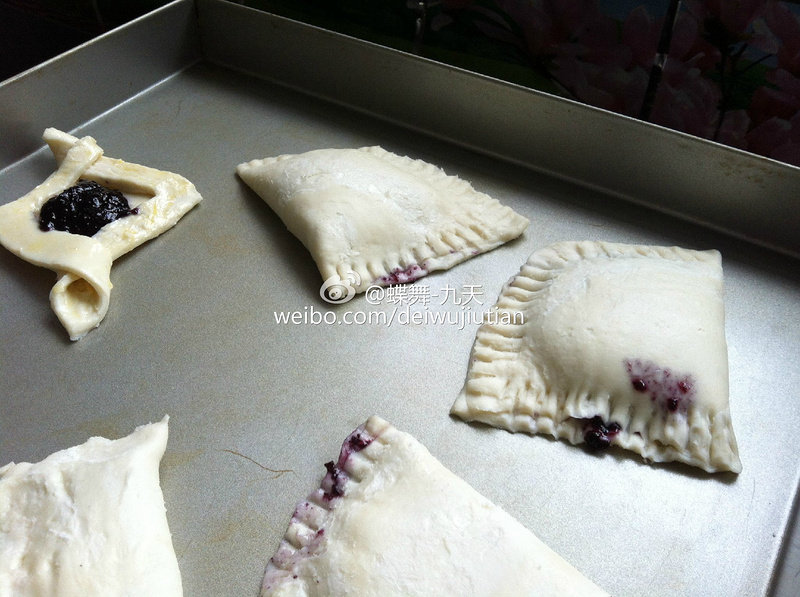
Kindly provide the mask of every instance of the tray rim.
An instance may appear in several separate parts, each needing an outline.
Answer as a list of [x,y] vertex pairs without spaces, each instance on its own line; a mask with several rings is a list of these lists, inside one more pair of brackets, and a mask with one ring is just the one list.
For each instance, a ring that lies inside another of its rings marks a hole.
[[[175,0],[157,9],[5,81],[0,86],[0,137],[7,140],[0,149],[0,171],[42,147],[40,122],[50,122],[67,132],[198,62],[202,61],[280,84],[456,144],[460,146],[708,227],[794,258],[800,258],[800,199],[795,191],[800,185],[800,168],[785,163],[519,85],[238,4],[230,0]],[[86,80],[79,80],[66,91],[71,101],[48,104],[42,99],[64,69],[89,73],[89,65],[102,57],[109,84],[108,94],[92,94]],[[229,36],[214,25],[222,19],[242,29],[242,35]],[[361,68],[344,71],[340,65],[358,57]],[[468,106],[458,105],[469,89],[476,100]],[[462,125],[464,115],[472,116],[472,127]],[[506,114],[524,115],[509,119]]]
[[[0,172],[42,148],[43,121],[69,132],[202,60],[196,8],[192,0],[173,0],[168,3],[127,23],[100,35],[18,74],[0,82],[0,140]],[[63,89],[63,101],[47,102],[47,96],[54,87]],[[104,90],[102,94],[92,92],[99,64]],[[65,84],[62,74],[65,70],[77,75]]]
[[[514,163],[664,212],[794,257],[800,257],[800,239],[794,232],[800,225],[800,201],[792,190],[800,187],[800,168],[775,160],[498,79],[225,0],[196,0],[204,57],[207,62],[283,85],[500,159]],[[459,93],[470,88],[477,101],[469,106],[475,127],[465,127],[461,119],[467,110],[459,104]],[[244,32],[232,40],[214,26],[223,17]],[[527,142],[531,139],[559,139],[555,146]],[[358,58],[359,68],[345,71],[340,66]],[[613,164],[624,164],[625,184],[620,184],[620,169]],[[602,136],[610,134],[615,142],[609,148]],[[507,113],[528,115],[524,118],[505,119]]]
[[[54,63],[56,62],[47,61],[49,62],[35,68],[31,73],[25,73],[26,78],[29,74],[32,76],[39,76],[43,73],[38,69],[49,69],[55,66],[62,66]],[[185,9],[187,6],[193,8],[194,4],[189,0],[177,0],[169,5],[171,7],[179,6],[181,9]],[[186,14],[182,12],[178,15],[177,13],[169,15],[169,19],[167,19],[169,23],[182,23],[187,24],[183,22],[183,17]],[[191,61],[187,63],[183,63],[180,67],[181,70],[189,67],[194,64],[203,60],[199,54],[196,54],[191,57]],[[148,84],[133,93],[131,93],[130,97],[133,97],[138,94],[152,86],[157,84],[163,80],[163,76],[162,78],[157,80],[153,83]],[[797,501],[798,501],[797,493],[795,493],[795,502],[790,516],[790,520],[795,520],[796,518]],[[36,145],[37,149],[40,149],[41,143],[38,139],[38,135],[40,131],[37,132]],[[465,74],[470,77],[473,76],[483,77],[483,75],[476,75],[473,73],[466,72]],[[167,77],[173,76],[178,73],[174,72],[167,72]],[[218,0],[214,0],[213,4],[222,4],[225,3]],[[777,566],[773,571],[773,579],[776,574],[778,569]],[[160,19],[164,17],[164,13],[155,16]],[[782,545],[784,549],[787,547],[787,541],[784,541]],[[371,45],[366,42],[361,42],[357,40],[359,45],[364,44]],[[783,558],[779,556],[777,561],[782,563]],[[569,102],[569,100],[563,100],[562,98],[558,98],[559,101],[564,101]],[[500,157],[500,159],[506,159],[501,156],[494,156],[496,157]],[[598,109],[593,108],[589,108],[593,111]],[[674,131],[669,131],[669,133],[675,134]],[[180,16],[182,18],[176,19],[175,17]],[[376,51],[381,51],[379,46]],[[4,84],[0,84],[0,88],[2,88]],[[80,124],[86,124],[83,120]],[[286,84],[282,82],[278,81],[280,84]],[[648,127],[652,127],[654,125],[647,125]],[[612,115],[616,118],[619,117],[616,115]],[[308,27],[310,26],[304,25],[302,27]],[[169,69],[165,67],[165,70],[169,71]],[[746,154],[746,156],[751,156],[750,154]],[[785,166],[787,165],[779,164],[781,166]],[[327,34],[327,32],[324,32],[323,35]],[[94,117],[98,116],[98,114],[95,114]],[[446,136],[442,135],[442,137],[447,138]],[[731,148],[723,148],[728,150]],[[202,4],[203,1],[204,0],[200,0]],[[679,136],[683,134],[678,133]],[[513,159],[508,161],[514,161]],[[792,168],[790,165],[788,168]],[[335,35],[340,35],[338,34],[332,34]],[[513,85],[511,84],[505,84],[508,85]],[[757,156],[752,156],[753,157],[759,157]],[[765,160],[767,158],[762,158]],[[117,103],[115,106],[119,104]],[[795,492],[797,491],[795,488]],[[585,106],[582,107],[586,108]]]

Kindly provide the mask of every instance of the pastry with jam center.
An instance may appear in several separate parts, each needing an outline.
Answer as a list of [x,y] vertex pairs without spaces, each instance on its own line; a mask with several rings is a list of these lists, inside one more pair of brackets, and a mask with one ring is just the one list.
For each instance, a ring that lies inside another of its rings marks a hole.
[[77,138],[53,128],[47,128],[43,135],[58,164],[57,170],[26,195],[0,207],[0,244],[26,261],[56,271],[57,281],[50,293],[51,306],[72,340],[78,340],[101,323],[109,309],[111,287],[110,272],[114,259],[169,229],[202,199],[192,182],[177,174],[106,157],[92,137]]
[[58,230],[91,237],[107,224],[126,216],[138,214],[138,208],[131,208],[127,200],[121,192],[106,188],[94,181],[82,181],[48,200],[41,208],[39,218],[39,226],[42,231]]

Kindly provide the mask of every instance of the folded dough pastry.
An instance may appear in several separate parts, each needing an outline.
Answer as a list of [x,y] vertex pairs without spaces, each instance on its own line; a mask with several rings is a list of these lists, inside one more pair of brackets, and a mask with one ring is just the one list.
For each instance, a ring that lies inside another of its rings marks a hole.
[[167,417],[160,422],[139,427],[129,436],[114,441],[94,436],[84,444],[54,453],[38,463],[10,463],[0,469],[0,597],[124,597],[181,597],[182,591],[181,578],[169,531],[159,479],[159,463],[168,440]]
[[[0,207],[0,244],[26,261],[55,271],[58,279],[50,294],[51,306],[73,340],[79,339],[101,322],[108,309],[111,289],[110,270],[114,259],[170,228],[202,198],[193,184],[179,175],[103,156],[103,151],[92,137],[77,138],[53,128],[47,128],[43,135],[58,164],[58,169],[41,184],[19,199]],[[108,223],[91,237],[58,229],[42,230],[39,223],[40,212],[47,201],[75,186],[80,181],[93,181],[125,195],[134,213]]]
[[[432,271],[447,269],[473,256],[490,250],[521,235],[528,225],[527,219],[485,194],[474,190],[470,184],[426,162],[396,155],[377,146],[357,149],[323,149],[295,155],[284,155],[251,161],[237,166],[237,173],[278,214],[289,230],[308,248],[326,283],[341,281],[353,292],[346,295],[348,299],[372,285],[387,285],[410,282]],[[331,294],[327,299],[336,299],[339,295]]]
[[297,505],[282,543],[268,564],[262,587],[261,597],[316,597],[350,595],[368,597],[455,595],[462,597],[535,595],[539,597],[586,597],[607,595],[503,510],[488,500],[442,465],[417,440],[377,417],[371,417],[344,441],[338,461],[325,464],[328,471],[319,489]]
[[498,313],[479,328],[472,351],[466,382],[451,411],[466,421],[478,421],[513,431],[548,434],[596,449],[617,445],[653,461],[681,461],[710,472],[742,470],[729,410],[727,345],[725,340],[722,267],[719,252],[595,242],[561,242],[536,252],[503,289],[495,308]]

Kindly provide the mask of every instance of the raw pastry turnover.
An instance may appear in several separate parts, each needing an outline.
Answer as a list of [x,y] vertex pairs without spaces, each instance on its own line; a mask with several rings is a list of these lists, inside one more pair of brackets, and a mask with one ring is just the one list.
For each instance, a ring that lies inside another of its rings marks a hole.
[[372,285],[389,285],[414,281],[432,271],[447,269],[469,258],[492,249],[521,235],[528,225],[527,219],[485,194],[477,191],[467,182],[423,161],[399,156],[377,146],[357,149],[322,149],[294,155],[282,155],[239,164],[236,172],[277,214],[288,228],[309,250],[324,280],[348,280],[355,292],[362,292]]
[[139,427],[129,436],[116,440],[94,437],[83,444],[54,453],[38,463],[12,463],[0,468],[0,597],[54,596],[66,597],[181,597],[182,591],[181,578],[166,517],[163,497],[159,482],[159,464],[167,443],[169,419],[165,417],[161,422]]
[[[58,163],[58,169],[41,184],[19,199],[0,207],[0,244],[26,261],[55,271],[58,279],[50,294],[51,306],[73,340],[79,339],[101,323],[108,310],[111,290],[110,271],[113,260],[170,228],[202,198],[194,185],[179,175],[103,156],[103,152],[94,139],[87,136],[79,139],[53,128],[47,128],[43,136]],[[44,204],[80,183],[91,181],[124,195],[130,206],[129,214],[107,223],[91,236],[59,229],[42,229],[38,220]]]
[[461,597],[535,595],[539,597],[584,597],[608,595],[560,557],[510,515],[484,497],[442,465],[418,441],[378,417],[371,417],[345,440],[337,461],[326,463],[327,473],[318,489],[296,507],[284,539],[266,567],[261,596],[316,597],[350,595],[369,597],[455,595]]
[[636,452],[651,462],[678,461],[710,471],[740,472],[741,467],[729,409],[727,347],[725,337],[721,256],[716,250],[697,251],[673,247],[640,246],[597,242],[561,242],[535,252],[503,289],[494,309],[509,314],[479,328],[472,351],[466,382],[450,412],[465,420],[481,422],[512,431],[549,434],[595,450],[614,445]]

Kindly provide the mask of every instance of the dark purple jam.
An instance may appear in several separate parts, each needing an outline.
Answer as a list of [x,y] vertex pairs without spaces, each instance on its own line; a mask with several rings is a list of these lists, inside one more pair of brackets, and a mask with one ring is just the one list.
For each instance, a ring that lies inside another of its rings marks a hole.
[[358,428],[346,440],[345,444],[351,453],[360,451],[367,447],[372,442],[372,438]]
[[680,412],[686,413],[689,404],[693,401],[695,394],[695,381],[691,375],[678,373],[666,367],[660,367],[651,361],[635,359],[625,360],[624,365],[631,381],[632,388],[637,392],[647,395],[653,402],[666,411],[672,413]]
[[613,439],[621,430],[621,426],[615,422],[606,423],[600,416],[596,416],[586,422],[584,429],[584,440],[588,449],[594,452],[606,449],[610,446]]
[[393,285],[409,283],[414,281],[426,275],[427,271],[425,268],[417,264],[413,264],[404,269],[396,268],[386,275],[380,277],[377,282],[384,285]]
[[344,469],[348,459],[355,453],[359,452],[367,447],[375,439],[362,428],[363,427],[359,427],[350,434],[345,440],[342,445],[337,463],[331,461],[324,464],[327,472],[322,482],[323,498],[329,501],[334,498],[341,497],[344,493],[344,487],[349,477],[347,473]]
[[327,475],[323,481],[323,488],[324,490],[323,497],[326,501],[343,495],[344,484],[348,477],[334,462],[330,461],[324,464],[327,471]]
[[91,237],[107,224],[120,218],[138,213],[138,208],[131,209],[126,198],[118,191],[109,189],[93,181],[83,181],[50,199],[42,206],[39,218],[40,229],[44,231],[58,230]]

